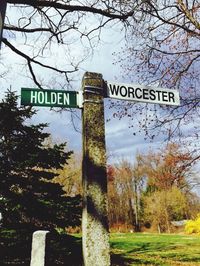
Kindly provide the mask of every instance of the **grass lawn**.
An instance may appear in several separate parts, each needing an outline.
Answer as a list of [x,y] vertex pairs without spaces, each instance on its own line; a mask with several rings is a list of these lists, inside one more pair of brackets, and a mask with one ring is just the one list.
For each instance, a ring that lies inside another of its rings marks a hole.
[[191,266],[200,265],[200,236],[175,235],[163,234],[160,235],[156,234],[140,234],[123,233],[119,234],[111,234],[111,246],[112,266],[125,265],[158,265],[160,266],[183,265]]
[[[147,265],[172,266],[175,265],[179,266],[182,265],[191,266],[200,265],[200,236],[175,235],[161,234],[162,235],[154,234],[117,233],[119,234],[111,234],[110,242],[111,244],[111,266]],[[26,232],[20,231],[1,229],[0,227],[0,266],[9,265],[17,265],[30,266],[30,262],[31,240],[32,234]],[[48,256],[49,260],[47,266],[61,265],[70,266],[82,266],[81,237],[80,235],[75,235],[71,236],[67,235],[51,235],[53,236],[48,248]]]

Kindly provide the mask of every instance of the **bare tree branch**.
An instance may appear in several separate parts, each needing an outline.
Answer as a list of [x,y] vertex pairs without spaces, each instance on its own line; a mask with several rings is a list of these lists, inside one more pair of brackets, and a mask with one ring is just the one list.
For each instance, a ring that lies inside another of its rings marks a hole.
[[119,11],[117,12],[118,14],[113,13],[111,9],[111,12],[110,9],[106,10],[100,9],[93,6],[75,5],[68,5],[63,2],[64,3],[59,3],[56,1],[52,1],[32,0],[8,0],[7,2],[11,4],[20,4],[35,7],[33,8],[44,7],[53,7],[51,8],[62,10],[66,10],[72,12],[76,11],[81,12],[86,12],[94,14],[97,14],[114,19],[118,19],[125,20],[129,17],[130,17],[134,14],[134,10],[130,12],[124,13]]

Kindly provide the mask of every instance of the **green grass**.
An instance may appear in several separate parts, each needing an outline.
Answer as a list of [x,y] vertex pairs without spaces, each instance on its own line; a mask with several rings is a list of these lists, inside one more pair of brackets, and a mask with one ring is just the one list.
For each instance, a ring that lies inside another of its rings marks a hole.
[[128,233],[126,234],[111,234],[111,245],[112,265],[156,265],[163,266],[182,265],[191,266],[200,265],[200,236],[173,235],[165,234],[157,235],[159,234],[134,234]]
[[[111,244],[111,266],[151,265],[164,266],[193,266],[200,265],[200,236],[178,235],[159,234],[126,233],[120,233],[116,234],[111,234],[110,242]],[[32,234],[21,230],[14,230],[0,229],[0,266],[7,265],[19,265],[30,266],[30,260],[31,240]],[[72,235],[74,236],[54,234],[48,248],[48,252],[49,262],[47,266],[57,265],[74,266],[82,266],[81,239],[81,235]]]

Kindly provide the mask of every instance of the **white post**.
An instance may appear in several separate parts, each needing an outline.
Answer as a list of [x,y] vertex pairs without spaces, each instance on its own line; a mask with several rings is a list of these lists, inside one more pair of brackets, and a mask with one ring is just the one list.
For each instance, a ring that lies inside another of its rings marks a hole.
[[31,261],[30,266],[45,266],[45,254],[46,236],[48,232],[49,234],[49,231],[40,230],[33,232],[32,242],[31,259]]

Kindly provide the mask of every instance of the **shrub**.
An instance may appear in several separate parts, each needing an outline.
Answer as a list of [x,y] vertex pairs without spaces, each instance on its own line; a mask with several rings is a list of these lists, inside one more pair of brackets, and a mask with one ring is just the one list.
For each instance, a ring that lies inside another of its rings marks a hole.
[[189,234],[199,234],[200,236],[200,214],[198,214],[196,219],[192,220],[190,220],[187,222],[186,223],[185,228],[185,232]]

